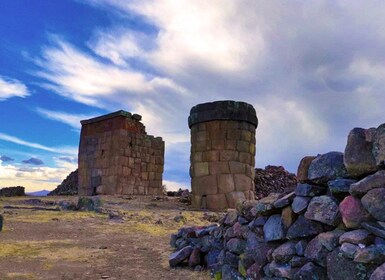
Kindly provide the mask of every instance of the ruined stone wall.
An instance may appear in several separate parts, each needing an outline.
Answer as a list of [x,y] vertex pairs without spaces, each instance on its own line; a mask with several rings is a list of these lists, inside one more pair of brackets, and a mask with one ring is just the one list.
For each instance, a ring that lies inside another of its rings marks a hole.
[[250,105],[243,102],[227,101],[218,101],[210,103],[200,104],[191,109],[189,120],[189,125],[191,129],[191,163],[190,170],[192,194],[192,202],[195,207],[200,208],[207,208],[213,210],[217,210],[235,207],[237,201],[243,201],[247,199],[254,199],[254,184],[255,146],[255,133],[257,122],[256,114],[254,108]]
[[110,194],[138,194],[142,195],[153,194],[161,194],[162,190],[162,178],[164,162],[164,142],[161,137],[154,137],[146,134],[144,125],[140,122],[141,116],[123,111],[119,111],[114,113],[93,119],[82,121],[82,128],[79,149],[79,195]]

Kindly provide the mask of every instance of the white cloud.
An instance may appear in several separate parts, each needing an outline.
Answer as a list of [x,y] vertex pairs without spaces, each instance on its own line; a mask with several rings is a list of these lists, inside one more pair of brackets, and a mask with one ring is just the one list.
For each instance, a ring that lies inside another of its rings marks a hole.
[[17,96],[18,97],[25,97],[29,95],[28,89],[27,88],[24,84],[19,81],[5,77],[0,76],[0,101],[6,100],[6,99]]
[[36,111],[43,116],[49,119],[61,122],[66,124],[77,130],[80,130],[81,126],[80,121],[83,120],[89,119],[94,117],[98,115],[96,114],[92,114],[88,115],[82,114],[69,114],[71,113],[53,111],[41,108],[37,108]]
[[179,182],[173,181],[163,180],[163,185],[165,185],[167,191],[176,191],[180,189],[190,189],[190,186],[184,182]]

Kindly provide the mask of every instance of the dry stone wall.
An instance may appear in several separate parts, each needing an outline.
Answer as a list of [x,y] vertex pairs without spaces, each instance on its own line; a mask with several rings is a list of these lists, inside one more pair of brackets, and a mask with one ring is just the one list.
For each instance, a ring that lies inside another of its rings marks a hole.
[[145,127],[140,121],[142,116],[123,111],[119,111],[111,114],[88,120],[82,121],[82,128],[79,149],[79,195],[112,194],[128,194],[149,195],[162,193],[162,177],[164,166],[164,142],[161,137],[148,136],[145,131]]
[[251,105],[243,102],[227,101],[219,101],[215,102],[200,104],[192,108],[189,117],[189,126],[191,130],[191,163],[190,170],[192,194],[192,202],[195,207],[216,210],[234,208],[237,202],[249,199],[254,199],[254,184],[255,146],[255,132],[258,122],[255,110]]

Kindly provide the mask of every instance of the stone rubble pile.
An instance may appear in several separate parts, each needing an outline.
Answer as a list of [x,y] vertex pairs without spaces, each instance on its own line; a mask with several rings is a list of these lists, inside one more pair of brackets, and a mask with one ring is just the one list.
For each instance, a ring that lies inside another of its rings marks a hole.
[[254,180],[255,188],[255,198],[260,199],[268,195],[273,192],[276,193],[287,193],[293,191],[297,183],[297,179],[295,174],[288,172],[283,166],[279,166],[267,165],[264,169],[260,168],[255,168],[255,176]]
[[266,197],[256,201],[246,201],[235,209],[229,209],[226,215],[219,223],[204,227],[183,228],[171,236],[171,244],[176,250],[169,258],[170,267],[187,265],[197,270],[208,269],[216,279],[330,279],[335,280],[346,279],[353,280],[358,279],[385,280],[385,170],[383,170],[385,157],[385,124],[376,129],[353,129],[349,135],[345,153],[331,152],[313,157],[306,157],[300,161],[297,177],[299,181],[294,191],[288,194],[271,193]]
[[14,187],[9,187],[1,188],[0,191],[0,198],[1,196],[6,197],[23,196],[25,196],[25,188],[21,186],[16,186]]
[[65,178],[61,184],[57,186],[57,188],[47,194],[50,196],[57,195],[77,195],[78,193],[78,169],[76,169],[76,170],[72,172]]

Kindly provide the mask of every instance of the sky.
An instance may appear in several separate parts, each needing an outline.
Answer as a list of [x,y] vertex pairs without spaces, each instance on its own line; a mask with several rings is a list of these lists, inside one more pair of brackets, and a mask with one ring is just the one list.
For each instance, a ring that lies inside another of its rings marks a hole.
[[77,168],[77,153],[81,120],[123,109],[141,115],[148,134],[163,137],[166,143],[166,157],[164,181],[168,189],[189,188],[189,167],[190,135],[187,120],[191,107],[200,103],[221,100],[235,100],[248,102],[255,107],[259,121],[256,136],[256,166],[281,165],[295,173],[301,157],[332,151],[344,151],[349,131],[355,127],[376,127],[384,122],[385,92],[385,1],[316,1],[198,0],[64,0],[0,0],[0,187],[23,185],[27,191],[52,190],[72,171]]

